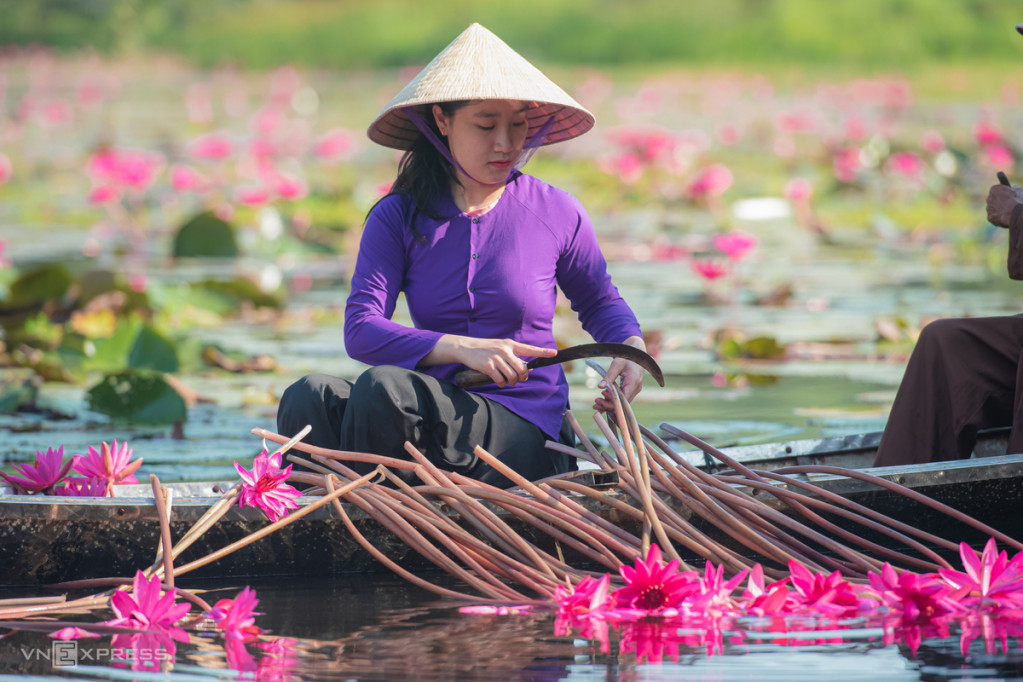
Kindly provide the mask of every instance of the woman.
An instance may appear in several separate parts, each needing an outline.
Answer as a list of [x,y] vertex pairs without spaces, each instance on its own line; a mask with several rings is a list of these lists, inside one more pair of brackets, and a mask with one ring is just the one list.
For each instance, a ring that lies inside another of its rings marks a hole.
[[[308,444],[405,458],[404,443],[408,440],[439,466],[503,487],[511,483],[472,454],[478,444],[527,478],[537,479],[577,468],[572,458],[544,447],[547,439],[572,442],[571,430],[564,424],[569,386],[559,365],[527,371],[523,358],[552,356],[557,352],[552,332],[557,286],[567,295],[587,332],[600,342],[621,342],[645,349],[636,318],[611,282],[591,224],[577,199],[517,170],[536,147],[578,136],[593,127],[593,116],[490,32],[475,23],[458,37],[386,106],[367,131],[374,142],[406,151],[390,193],[371,209],[365,224],[345,313],[344,342],[349,356],[373,366],[353,383],[323,375],[309,375],[285,390],[278,413],[278,432],[288,436],[311,424]],[[619,358],[609,365],[604,392],[593,405],[598,411],[612,409],[607,384],[618,379],[629,401],[640,391],[643,369]],[[453,375],[467,367],[487,374],[495,383],[463,390],[452,383]],[[405,327],[391,320],[398,294],[403,292],[415,327]]]

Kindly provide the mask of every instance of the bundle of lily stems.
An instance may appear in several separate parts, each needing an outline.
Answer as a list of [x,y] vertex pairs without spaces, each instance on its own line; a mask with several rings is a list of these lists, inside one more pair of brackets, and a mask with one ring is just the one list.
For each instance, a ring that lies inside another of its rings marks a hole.
[[[930,571],[952,567],[941,554],[956,554],[959,543],[917,529],[808,482],[806,474],[835,474],[862,479],[910,498],[1020,550],[1023,544],[952,508],[891,481],[854,470],[821,466],[802,466],[770,471],[753,471],[707,443],[666,423],[659,427],[722,462],[728,469],[713,475],[690,464],[655,433],[639,424],[627,401],[616,388],[614,414],[593,416],[611,451],[597,449],[570,412],[567,416],[582,445],[579,450],[551,442],[547,444],[589,462],[616,482],[614,489],[556,477],[535,482],[527,481],[480,446],[474,454],[513,482],[516,488],[504,490],[437,467],[411,444],[405,443],[410,461],[318,448],[256,428],[253,433],[304,452],[311,460],[288,457],[317,473],[292,473],[290,480],[319,487],[305,494],[325,494],[359,545],[387,567],[417,585],[447,597],[506,602],[549,601],[557,587],[630,564],[637,557],[645,557],[652,541],[687,571],[694,556],[723,567],[726,575],[735,575],[763,561],[765,574],[781,579],[792,559],[819,573],[839,570],[850,580],[865,581],[868,572],[880,573],[885,562],[901,570]],[[475,594],[455,592],[399,565],[360,533],[341,498],[382,525],[423,557],[473,590]],[[346,463],[359,462],[377,464],[375,480],[359,477]],[[699,529],[710,523],[734,541],[728,547]],[[636,533],[594,511],[595,507],[614,511],[617,518],[631,520]],[[410,485],[395,469],[411,471],[422,484]],[[849,523],[839,526],[824,516],[840,517]],[[886,536],[891,542],[879,544],[868,537]],[[565,552],[583,559],[570,566]],[[531,542],[527,537],[546,537],[547,543]],[[850,523],[871,532],[850,532]]]
[[[952,567],[941,554],[954,555],[959,544],[891,518],[809,482],[806,474],[832,474],[858,478],[912,499],[1021,551],[1023,544],[950,507],[893,482],[857,470],[820,466],[800,466],[770,471],[751,470],[705,442],[666,423],[659,428],[722,462],[726,469],[713,475],[691,464],[658,435],[638,423],[627,401],[616,387],[613,414],[593,416],[610,449],[597,448],[571,413],[567,414],[583,449],[547,443],[588,463],[614,483],[610,487],[555,477],[531,483],[479,446],[474,454],[513,482],[515,488],[502,489],[435,466],[410,443],[405,443],[409,459],[324,449],[302,443],[308,429],[290,438],[257,428],[253,433],[281,445],[274,454],[284,456],[291,448],[304,452],[309,458],[287,457],[307,470],[290,474],[290,481],[311,486],[304,494],[314,499],[292,513],[223,548],[179,566],[174,561],[238,502],[240,483],[231,488],[174,544],[170,532],[171,491],[150,476],[162,532],[155,562],[141,574],[150,579],[158,576],[165,588],[173,588],[175,579],[267,536],[324,505],[332,505],[354,539],[377,560],[408,581],[447,598],[500,603],[550,603],[556,588],[610,571],[613,581],[619,568],[648,553],[652,543],[687,571],[696,557],[722,567],[725,575],[736,575],[760,562],[767,577],[782,578],[791,560],[819,572],[840,571],[850,581],[865,581],[869,572],[879,573],[886,562],[900,570],[929,571]],[[25,630],[26,621],[107,608],[114,589],[132,589],[132,577],[80,580],[59,585],[68,589],[110,588],[103,592],[68,601],[61,597],[0,601],[0,626],[18,620],[18,627]],[[428,578],[431,571],[410,571],[370,542],[348,514],[355,507],[383,526],[414,551],[472,591],[459,592]],[[177,593],[207,613],[211,607],[197,594],[177,588]],[[375,470],[360,476],[347,465],[353,462],[373,463]],[[727,546],[709,535],[711,525],[733,540]],[[396,470],[410,471],[419,482],[411,486]],[[89,623],[91,630],[122,630]],[[887,537],[891,542],[881,545],[868,537]],[[824,517],[844,518],[842,527]],[[847,530],[858,523],[861,533]],[[609,517],[630,521],[615,524]]]

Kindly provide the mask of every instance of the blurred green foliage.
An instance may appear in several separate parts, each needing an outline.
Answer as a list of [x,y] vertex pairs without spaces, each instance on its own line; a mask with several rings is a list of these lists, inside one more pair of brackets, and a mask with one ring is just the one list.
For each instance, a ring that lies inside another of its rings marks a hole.
[[717,0],[711,3],[670,0],[522,0],[506,3],[455,0],[111,0],[0,0],[0,44],[44,43],[61,48],[91,47],[108,54],[150,49],[168,50],[207,66],[229,63],[258,68],[290,63],[333,68],[382,67],[424,63],[472,21],[480,22],[528,57],[550,63],[604,66],[661,62],[727,65],[805,63],[825,63],[903,69],[930,62],[986,59],[1017,60],[1023,53],[1023,44],[1012,27],[1023,18],[1017,5],[1001,0],[865,0],[838,2],[819,0]]

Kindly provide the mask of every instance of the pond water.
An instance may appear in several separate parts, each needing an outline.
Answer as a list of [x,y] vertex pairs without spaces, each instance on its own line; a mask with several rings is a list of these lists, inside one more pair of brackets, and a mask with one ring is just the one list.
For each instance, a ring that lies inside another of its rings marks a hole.
[[[177,644],[173,656],[161,651],[160,671],[134,671],[117,661],[111,637],[77,640],[72,667],[52,667],[52,640],[41,633],[15,632],[0,642],[0,679],[24,679],[38,675],[100,680],[166,680],[182,682],[217,679],[336,680],[484,680],[507,681],[576,680],[833,680],[837,682],[868,680],[1023,680],[1023,656],[1017,636],[986,642],[983,633],[952,628],[947,634],[926,632],[913,647],[897,633],[891,642],[892,624],[854,619],[837,623],[807,619],[790,621],[782,633],[755,619],[725,625],[720,631],[701,623],[659,625],[655,621],[609,629],[606,644],[577,630],[559,631],[552,612],[510,616],[462,614],[456,607],[391,576],[350,576],[328,580],[288,580],[253,582],[260,599],[257,625],[270,632],[246,647],[251,660],[225,653],[222,640],[209,633],[190,633],[188,642]],[[205,594],[208,600],[237,594],[237,584]],[[243,673],[229,666],[253,668]]]
[[[1023,656],[1018,635],[986,640],[980,630],[925,633],[915,648],[888,624],[857,619],[840,623],[792,621],[779,633],[764,632],[757,621],[730,623],[719,633],[705,623],[609,629],[607,645],[578,631],[560,632],[552,612],[509,616],[462,614],[454,606],[389,574],[336,576],[329,579],[252,579],[260,599],[258,625],[273,635],[247,647],[256,671],[236,672],[238,658],[227,658],[220,639],[193,632],[158,672],[136,672],[112,661],[112,639],[78,640],[76,668],[55,668],[37,652],[51,652],[53,640],[38,632],[16,632],[0,641],[0,669],[20,680],[32,675],[108,680],[308,679],[377,680],[879,680],[1023,679]],[[701,292],[674,286],[678,265],[614,263],[614,274],[625,296],[637,301],[640,315],[661,330],[665,341],[659,358],[668,379],[663,389],[649,382],[635,406],[639,421],[652,426],[666,420],[719,445],[880,430],[901,374],[905,356],[881,357],[873,321],[889,314],[1012,313],[1013,292],[955,284],[955,271],[945,271],[947,285],[936,295],[924,269],[894,255],[866,263],[830,261],[825,248],[810,262],[789,264],[793,277],[814,282],[809,288],[829,304],[813,311],[797,304],[772,309],[747,304],[740,298],[727,307],[701,305]],[[232,459],[248,460],[260,444],[248,431],[255,425],[273,429],[273,399],[292,377],[315,368],[345,374],[359,370],[338,352],[338,329],[327,325],[258,326],[232,323],[207,332],[211,338],[253,353],[272,353],[286,369],[274,374],[189,378],[193,387],[217,400],[192,407],[184,441],[170,438],[165,429],[138,429],[127,436],[150,470],[164,479],[233,479]],[[737,322],[747,329],[789,341],[844,340],[854,351],[832,358],[764,363],[733,363],[731,370],[754,378],[720,386],[713,378],[724,366],[704,344],[707,332]],[[106,427],[102,417],[67,409],[75,418],[63,424],[41,424],[42,431],[25,430],[26,416],[6,416],[4,425],[17,425],[4,444],[13,451],[59,442],[83,449]],[[595,379],[583,365],[570,368],[573,404],[586,417]],[[75,405],[81,398],[77,388],[50,386],[46,395],[55,407]],[[336,290],[314,291],[291,302],[294,312],[338,296]],[[184,585],[213,591],[204,598],[233,597],[242,584]]]
[[[948,235],[934,228],[919,239],[885,216],[845,226],[839,220],[825,240],[807,232],[777,203],[736,203],[712,222],[707,211],[684,207],[676,191],[638,203],[594,201],[594,221],[615,281],[648,332],[658,335],[658,358],[667,379],[663,389],[649,381],[633,406],[640,422],[650,427],[668,421],[718,446],[881,430],[901,376],[914,332],[926,318],[944,315],[1016,314],[1021,296],[1004,280],[1004,232],[952,225]],[[577,631],[561,633],[551,613],[504,616],[469,615],[404,581],[387,575],[340,575],[330,579],[252,579],[261,601],[257,623],[275,638],[249,647],[256,673],[232,671],[220,639],[193,632],[156,673],[132,671],[111,663],[111,639],[80,640],[76,667],[53,667],[52,640],[39,632],[16,631],[0,639],[0,675],[10,679],[57,675],[77,679],[204,680],[214,679],[493,680],[877,680],[1015,679],[1023,676],[1018,632],[985,639],[983,628],[926,633],[912,646],[885,624],[867,621],[786,623],[782,637],[756,622],[729,623],[723,634],[707,623],[610,630],[606,645]],[[0,414],[0,460],[7,465],[62,443],[67,453],[80,453],[102,440],[127,440],[145,463],[139,473],[169,480],[233,480],[232,461],[248,462],[262,447],[251,428],[274,428],[275,402],[288,383],[313,370],[354,377],[362,368],[343,355],[340,320],[351,259],[345,254],[284,256],[256,225],[242,225],[247,254],[228,265],[166,264],[164,234],[148,239],[127,264],[118,232],[84,204],[89,187],[80,177],[95,141],[119,132],[119,143],[177,149],[200,127],[181,119],[181,95],[190,85],[222,78],[225,92],[258,93],[265,82],[259,74],[242,83],[237,74],[197,74],[167,65],[126,75],[125,100],[63,128],[29,127],[22,142],[28,162],[47,160],[56,178],[23,184],[0,200],[0,235],[6,257],[18,264],[76,260],[102,241],[97,264],[116,269],[141,268],[153,284],[198,279],[221,267],[256,280],[267,271],[290,283],[300,274],[313,282],[311,289],[291,292],[282,316],[230,318],[189,329],[193,337],[252,355],[273,356],[276,372],[239,374],[197,372],[183,378],[204,400],[191,407],[180,439],[167,427],[128,427],[83,409],[83,386],[45,384],[37,403],[48,412]],[[692,107],[702,86],[688,84],[680,92],[663,83],[653,90],[685,100],[623,124],[658,122],[685,131],[712,127],[731,115],[751,130],[746,172],[737,166],[738,195],[777,194],[796,166],[772,170],[770,181],[761,175],[760,159],[773,157],[769,142],[758,147],[754,109],[769,118],[794,106],[794,101],[711,97]],[[321,73],[315,82],[325,107],[308,125],[364,124],[378,108],[373,96],[394,90],[393,77],[335,79]],[[695,276],[684,258],[652,254],[652,245],[665,243],[689,253],[705,249],[708,235],[727,226],[756,236],[759,248],[728,277],[710,282]],[[393,159],[379,154],[365,161],[366,177],[353,182],[339,166],[319,170],[324,204],[352,192],[373,196],[370,186],[393,176]],[[731,333],[743,338],[767,337],[788,348],[785,359],[725,359],[716,352],[717,341]],[[596,441],[589,408],[596,393],[596,375],[580,363],[568,368],[573,410]],[[938,123],[968,131],[974,107],[922,107],[905,115],[911,131]],[[187,584],[212,600],[234,596],[242,584]],[[563,345],[587,341],[576,323],[561,315],[556,330]],[[607,181],[593,175],[600,143],[583,141],[578,155],[594,154],[587,169],[597,194]],[[30,87],[11,69],[11,101]],[[223,124],[244,130],[250,110]],[[869,186],[858,199],[830,198],[837,203],[868,203]],[[163,188],[161,209],[178,201]],[[969,221],[983,218],[977,201]],[[816,163],[812,149],[799,163]],[[662,661],[637,656],[637,647]],[[959,249],[958,241],[980,244]]]

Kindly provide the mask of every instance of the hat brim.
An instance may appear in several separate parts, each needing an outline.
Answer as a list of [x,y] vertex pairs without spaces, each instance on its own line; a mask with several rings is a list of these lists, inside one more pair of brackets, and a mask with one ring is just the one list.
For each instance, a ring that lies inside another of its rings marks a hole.
[[[595,124],[594,116],[584,109],[557,103],[546,102],[529,109],[526,113],[528,128],[527,139],[536,134],[549,118],[553,116],[554,120],[546,136],[537,146],[548,145],[574,138],[590,130]],[[421,107],[423,116],[430,116],[429,106],[443,101],[423,103],[417,105],[405,105],[384,110],[369,127],[367,132],[370,139],[381,145],[401,150],[409,149],[421,133],[404,111],[407,106]]]

